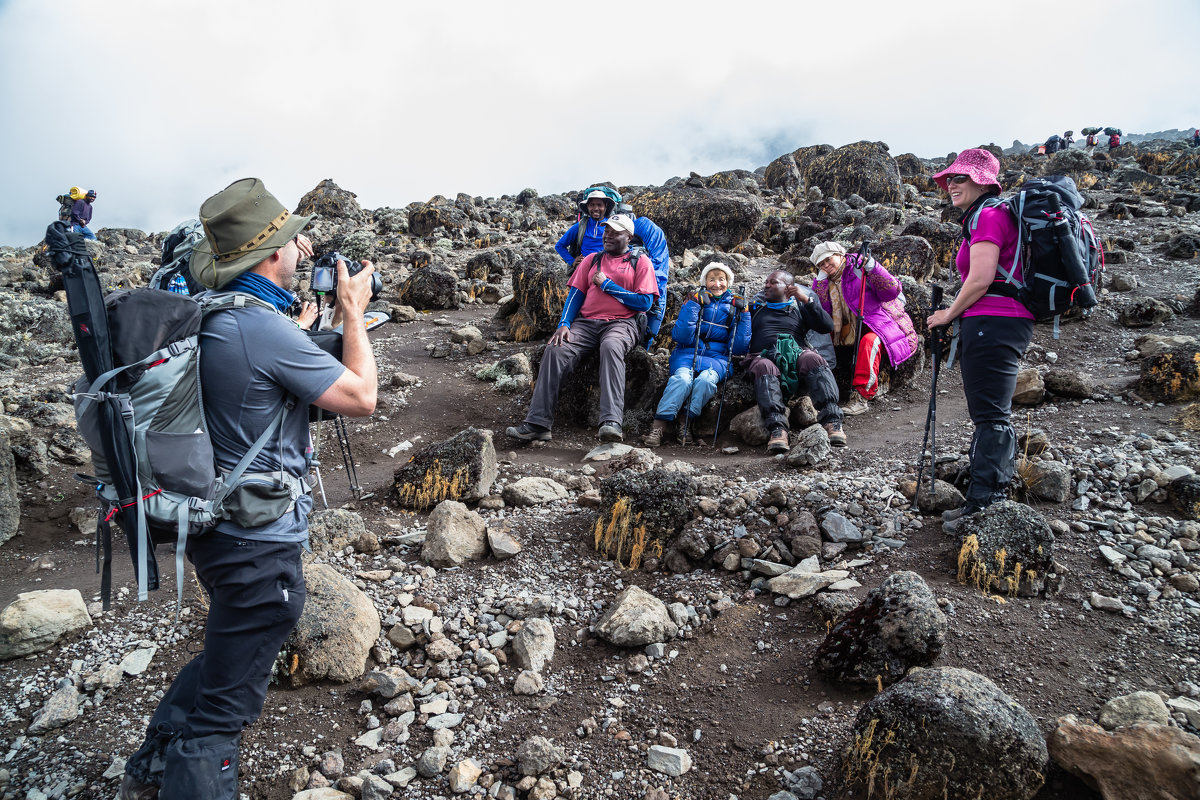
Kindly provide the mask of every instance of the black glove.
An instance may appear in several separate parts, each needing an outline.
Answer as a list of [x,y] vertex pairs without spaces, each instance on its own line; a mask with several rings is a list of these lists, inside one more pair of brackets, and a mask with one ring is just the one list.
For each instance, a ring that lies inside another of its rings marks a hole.
[[712,298],[710,293],[705,289],[697,289],[693,297],[699,305],[703,307],[710,302]]
[[735,310],[739,314],[747,310],[748,304],[746,298],[735,294],[733,296],[732,303]]

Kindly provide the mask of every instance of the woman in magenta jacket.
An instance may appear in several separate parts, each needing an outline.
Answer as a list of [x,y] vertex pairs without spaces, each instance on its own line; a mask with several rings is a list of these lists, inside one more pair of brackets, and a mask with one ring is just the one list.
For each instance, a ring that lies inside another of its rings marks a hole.
[[[834,319],[833,342],[835,348],[841,348],[839,359],[852,347],[857,347],[858,351],[852,385],[852,398],[842,410],[847,415],[862,414],[879,388],[879,369],[884,351],[893,368],[907,360],[917,351],[918,337],[911,320],[905,310],[900,282],[873,259],[869,260],[864,274],[859,254],[847,254],[843,246],[835,242],[823,242],[814,249],[811,259],[820,271],[813,283],[813,288],[822,306]],[[864,327],[861,340],[857,339],[860,310]]]

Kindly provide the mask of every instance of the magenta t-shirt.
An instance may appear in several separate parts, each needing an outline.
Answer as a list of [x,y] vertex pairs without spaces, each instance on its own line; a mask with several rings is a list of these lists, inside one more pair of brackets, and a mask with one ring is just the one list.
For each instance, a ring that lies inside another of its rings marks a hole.
[[[971,243],[990,242],[1000,247],[998,267],[1011,268],[1015,256],[1019,235],[1016,222],[1009,211],[1001,207],[988,207],[981,210],[977,226],[971,233]],[[962,317],[987,315],[1035,319],[1034,315],[1017,299],[1007,297],[983,296],[962,313]],[[969,246],[964,239],[960,246],[955,260],[961,279],[965,281],[970,271],[970,257]],[[1015,277],[1023,280],[1021,266],[1017,264]],[[1004,277],[997,269],[997,280]]]

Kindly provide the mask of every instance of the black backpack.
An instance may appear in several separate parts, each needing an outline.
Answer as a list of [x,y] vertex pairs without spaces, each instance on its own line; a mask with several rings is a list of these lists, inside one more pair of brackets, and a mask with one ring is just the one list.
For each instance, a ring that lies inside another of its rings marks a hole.
[[177,225],[164,240],[161,252],[161,266],[150,279],[149,288],[173,291],[171,285],[177,276],[182,276],[188,288],[188,294],[195,295],[205,290],[204,286],[192,276],[189,268],[190,258],[193,248],[207,237],[199,220],[191,219]]
[[[1026,181],[1014,196],[1007,198],[994,197],[986,199],[963,223],[963,233],[968,245],[983,208],[1002,206],[1011,212],[1019,225],[1019,240],[1013,264],[1007,269],[1001,264],[988,295],[1017,298],[1040,321],[1054,320],[1054,337],[1059,338],[1059,318],[1072,308],[1079,308],[1085,317],[1098,302],[1095,286],[1103,269],[1103,251],[1090,222],[1080,211],[1084,202],[1073,180],[1065,176],[1047,176]],[[1021,266],[1022,281],[1016,278],[1017,265]]]

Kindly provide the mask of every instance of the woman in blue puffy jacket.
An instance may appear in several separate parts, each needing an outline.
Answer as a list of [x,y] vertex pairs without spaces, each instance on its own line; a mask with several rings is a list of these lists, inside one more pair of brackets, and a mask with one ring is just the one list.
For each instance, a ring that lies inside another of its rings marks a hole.
[[687,417],[680,427],[679,439],[682,444],[691,443],[690,425],[715,393],[719,382],[729,377],[731,370],[731,357],[746,354],[751,336],[751,320],[745,299],[729,290],[734,278],[729,267],[714,261],[702,271],[700,280],[702,287],[682,307],[672,332],[675,343],[669,362],[670,377],[657,409],[651,430],[643,440],[648,447],[660,446],[667,424],[676,417],[682,406],[687,406]]

